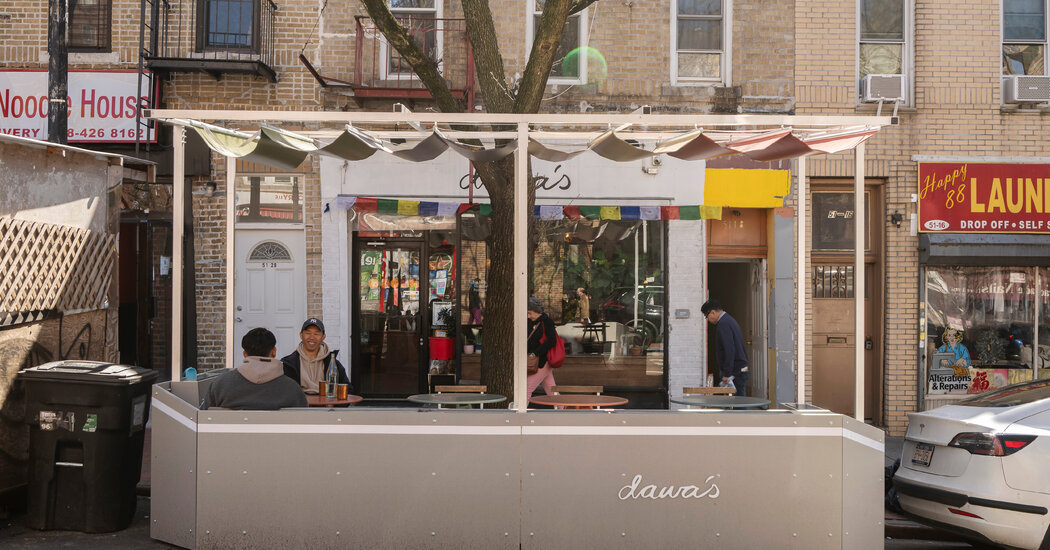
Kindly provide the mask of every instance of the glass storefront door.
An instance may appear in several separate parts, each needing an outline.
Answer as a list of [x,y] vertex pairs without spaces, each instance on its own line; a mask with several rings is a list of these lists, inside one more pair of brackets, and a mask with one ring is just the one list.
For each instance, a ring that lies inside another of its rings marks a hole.
[[423,325],[420,296],[425,283],[420,270],[422,242],[360,239],[356,248],[358,275],[356,290],[359,344],[355,367],[354,387],[365,396],[382,397],[401,397],[419,392],[421,387]]

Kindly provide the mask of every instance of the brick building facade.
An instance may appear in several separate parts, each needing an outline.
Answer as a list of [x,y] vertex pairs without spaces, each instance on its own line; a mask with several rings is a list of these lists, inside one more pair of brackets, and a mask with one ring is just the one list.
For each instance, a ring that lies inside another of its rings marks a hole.
[[[779,113],[803,115],[871,115],[877,107],[860,99],[862,37],[858,27],[860,2],[835,0],[787,3],[765,0],[722,2],[721,12],[701,13],[689,2],[596,2],[576,25],[591,65],[586,79],[563,78],[548,86],[545,112],[628,112],[642,105],[652,105],[655,112],[730,113]],[[1046,156],[1044,108],[1003,104],[1001,90],[1002,18],[1000,1],[902,3],[901,38],[882,40],[899,46],[908,96],[898,110],[899,125],[882,130],[867,146],[866,178],[873,197],[868,223],[876,246],[871,253],[873,296],[879,315],[870,330],[874,353],[874,408],[866,412],[871,421],[899,434],[907,423],[906,413],[921,408],[919,331],[921,268],[918,236],[907,231],[910,215],[916,212],[917,158],[949,156],[988,159],[1038,159]],[[360,5],[349,0],[325,3],[284,0],[275,14],[265,63],[276,73],[276,81],[256,74],[196,72],[192,69],[170,69],[163,75],[157,106],[178,109],[337,110],[388,110],[398,97],[363,100],[346,87],[320,85],[300,60],[301,53],[325,79],[355,80],[356,16],[365,14]],[[192,181],[199,368],[223,366],[225,242],[225,163],[213,154],[210,174]],[[324,278],[339,277],[338,269],[325,265],[320,251],[332,246],[326,233],[320,162],[312,157],[300,167],[307,271],[323,276],[306,278],[305,315],[322,315],[346,307],[325,294]],[[0,9],[1,63],[5,69],[46,68],[46,2],[22,0]],[[112,0],[111,52],[71,54],[70,69],[137,69],[139,2]],[[508,92],[526,63],[531,2],[495,0],[491,3],[504,58]],[[687,281],[707,281],[706,231],[698,221],[668,227],[668,237],[681,254],[670,254],[668,268]],[[852,186],[853,156],[846,154],[810,158],[808,171],[814,193]],[[669,350],[682,365],[706,361],[704,326],[691,323],[688,330],[676,330]],[[768,300],[784,290],[783,270],[772,270],[773,260],[792,262],[791,240],[768,238],[781,244],[766,255]],[[696,312],[707,293],[701,287],[669,283],[668,308],[688,303]],[[702,370],[670,370],[668,391],[700,382]],[[175,1],[168,17],[184,16],[188,30],[197,3],[222,0]],[[788,360],[794,342],[770,342],[770,367]],[[173,41],[188,60],[203,57],[192,52],[193,31]],[[703,35],[715,42],[691,41],[684,29],[727,29]],[[842,260],[835,253],[811,256],[811,265],[833,265]],[[455,18],[460,13],[458,2],[445,2],[438,16]],[[793,321],[794,312],[770,313],[769,326]],[[267,174],[272,170],[239,162],[238,174]],[[763,211],[768,227],[785,232],[773,211]],[[813,350],[807,341],[807,363],[811,365],[827,350]],[[789,163],[749,163],[752,168],[787,168]],[[897,211],[906,222],[899,228],[888,216]],[[814,316],[811,308],[807,333],[814,335]],[[427,101],[415,101],[414,110],[428,109]],[[812,299],[813,287],[802,287]],[[214,193],[204,185],[214,181]]]

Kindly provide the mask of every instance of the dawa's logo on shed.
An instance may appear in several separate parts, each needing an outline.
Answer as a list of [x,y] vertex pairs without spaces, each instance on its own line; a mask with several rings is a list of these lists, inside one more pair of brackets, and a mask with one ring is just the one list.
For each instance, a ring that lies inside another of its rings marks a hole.
[[949,227],[949,223],[947,221],[935,219],[927,220],[924,224],[924,228],[928,230],[935,231],[939,231],[947,229]]

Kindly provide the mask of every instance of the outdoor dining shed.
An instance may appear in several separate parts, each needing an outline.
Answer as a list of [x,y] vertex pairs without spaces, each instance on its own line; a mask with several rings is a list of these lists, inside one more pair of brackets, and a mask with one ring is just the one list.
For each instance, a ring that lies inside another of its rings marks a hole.
[[[182,380],[180,285],[182,274],[182,132],[193,127],[227,159],[227,251],[233,257],[234,158],[296,166],[310,152],[351,160],[378,150],[424,160],[449,149],[481,161],[525,149],[540,159],[592,151],[610,160],[634,160],[664,154],[688,160],[743,153],[768,158],[797,158],[797,280],[805,280],[805,155],[856,150],[857,196],[863,191],[863,142],[893,120],[889,117],[774,117],[739,115],[528,115],[152,111],[149,118],[175,125],[175,217],[172,381],[153,387],[152,491],[151,537],[187,548],[279,546],[417,548],[466,547],[678,547],[881,548],[883,433],[859,420],[801,404],[763,411],[539,411],[527,409],[525,356],[527,163],[523,154],[516,161],[514,265],[514,392],[511,411],[367,408],[265,411],[199,410],[206,381]],[[264,125],[259,132],[237,132],[201,121],[294,122],[312,129],[294,132]],[[227,277],[225,348],[228,368],[239,354],[233,336],[233,276]],[[360,130],[363,125],[409,126],[401,135],[419,144],[393,152],[383,143],[393,132]],[[796,396],[806,396],[805,348],[797,345]],[[490,144],[492,139],[510,140],[501,148],[471,148],[455,142],[464,135]],[[804,342],[805,298],[799,291],[796,338]],[[855,376],[857,411],[863,411],[863,376]],[[568,152],[561,142],[586,140],[586,147]],[[315,129],[331,123],[346,124],[345,130]],[[516,127],[515,131],[491,131],[492,124]],[[761,530],[741,518],[763,518]],[[856,286],[863,289],[863,269],[858,269]],[[363,470],[360,464],[382,464],[382,468]]]

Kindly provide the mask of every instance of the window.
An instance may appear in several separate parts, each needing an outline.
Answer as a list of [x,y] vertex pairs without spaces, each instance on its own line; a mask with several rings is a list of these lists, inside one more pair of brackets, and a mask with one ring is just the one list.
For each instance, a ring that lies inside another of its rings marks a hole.
[[303,206],[298,176],[239,176],[235,191],[236,197],[236,223],[303,223]]
[[672,64],[672,81],[676,83],[685,82],[702,82],[717,83],[728,82],[726,54],[729,50],[727,29],[731,29],[728,16],[729,6],[721,0],[677,0],[672,3],[674,10],[674,24],[672,28],[673,55]]
[[1045,66],[1044,55],[1046,47],[1046,0],[1003,0],[1003,26],[1002,69],[1003,75],[1045,75]]
[[860,78],[870,74],[904,74],[906,50],[905,11],[905,0],[860,0]]
[[258,0],[201,0],[198,4],[198,49],[257,51],[259,39],[257,30],[258,14],[256,8]]
[[[435,4],[435,0],[387,0],[392,13],[402,26],[406,28],[417,44],[421,45],[425,53],[432,59],[440,61],[441,47],[440,2]],[[383,78],[403,79],[416,77],[408,61],[401,57],[396,50],[388,46],[384,39],[383,43],[383,56],[386,60],[383,66]]]
[[[854,249],[855,239],[855,200],[853,192],[813,192],[812,197],[813,226],[811,246],[813,250],[828,251],[850,251]],[[865,228],[865,251],[871,251],[871,239],[870,235],[872,220],[869,194],[865,191],[865,206],[867,226]]]
[[68,47],[70,52],[111,52],[111,0],[79,0],[72,4],[72,8],[69,14],[69,40]]
[[[585,10],[569,17],[565,24],[558,50],[555,55],[548,82],[554,84],[583,84],[587,82],[587,71],[588,57],[586,45],[587,41],[587,12]],[[545,0],[528,0],[529,11],[527,19],[527,54],[531,51],[534,37],[540,21]]]

